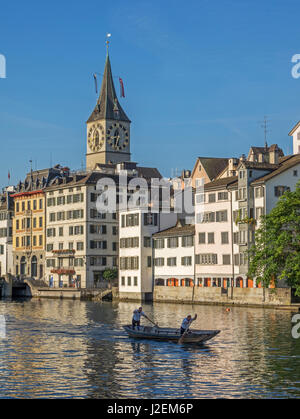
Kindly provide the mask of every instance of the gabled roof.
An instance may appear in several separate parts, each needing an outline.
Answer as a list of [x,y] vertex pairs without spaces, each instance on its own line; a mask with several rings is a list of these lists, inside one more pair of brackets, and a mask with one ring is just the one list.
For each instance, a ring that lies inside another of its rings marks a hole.
[[[96,105],[92,113],[87,122],[90,122],[102,120],[116,120],[120,121],[131,122],[125,113],[120,104],[117,97],[114,85],[113,80],[109,55],[107,54],[104,73],[100,94]],[[119,115],[120,116],[116,117],[116,109]]]
[[255,162],[247,160],[243,160],[245,161],[240,161],[238,168],[242,165],[244,165],[246,168],[258,170],[273,170],[279,167],[279,164],[273,164],[265,162]]
[[300,127],[300,120],[295,126],[289,133],[289,136],[292,136],[296,130]]
[[284,161],[277,169],[272,171],[272,172],[257,179],[252,182],[251,185],[254,185],[258,184],[263,183],[276,176],[280,174],[298,164],[300,164],[300,155],[295,155],[290,158]]
[[191,177],[194,173],[198,162],[201,164],[207,174],[207,175],[211,181],[216,178],[218,174],[224,170],[227,167],[229,158],[218,158],[212,157],[214,158],[206,157],[198,157],[197,161],[195,165]]

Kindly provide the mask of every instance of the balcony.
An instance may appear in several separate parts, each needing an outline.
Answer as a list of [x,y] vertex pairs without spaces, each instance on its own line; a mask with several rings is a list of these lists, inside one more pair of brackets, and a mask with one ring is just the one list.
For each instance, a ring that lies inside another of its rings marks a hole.
[[76,273],[74,269],[62,268],[55,268],[57,269],[52,269],[51,272],[52,274],[65,275],[75,275],[75,273]]
[[75,250],[73,249],[61,249],[57,250],[52,250],[52,253],[57,256],[60,257],[65,257],[69,256],[70,257],[74,257],[75,253]]

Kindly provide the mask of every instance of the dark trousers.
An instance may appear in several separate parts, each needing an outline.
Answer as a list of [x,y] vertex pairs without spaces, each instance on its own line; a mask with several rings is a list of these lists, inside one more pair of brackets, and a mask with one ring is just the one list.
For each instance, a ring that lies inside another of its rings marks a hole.
[[135,329],[135,326],[138,326],[139,328],[140,324],[140,321],[132,320],[132,329]]
[[182,336],[185,332],[187,330],[181,327],[180,333]]

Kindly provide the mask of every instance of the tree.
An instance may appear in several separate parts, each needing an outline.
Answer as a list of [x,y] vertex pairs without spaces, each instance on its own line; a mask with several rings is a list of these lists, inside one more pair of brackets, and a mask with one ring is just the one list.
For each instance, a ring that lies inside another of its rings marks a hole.
[[111,282],[112,282],[118,278],[118,269],[116,268],[109,269],[108,267],[103,273],[103,278],[108,281]]
[[249,277],[256,278],[258,282],[262,282],[263,286],[267,287],[274,282],[276,286],[279,280],[284,280],[288,286],[295,289],[295,295],[300,296],[300,181],[293,192],[288,191],[279,199],[277,204],[268,215],[262,217],[261,227],[257,231],[255,237],[255,245],[249,250]]

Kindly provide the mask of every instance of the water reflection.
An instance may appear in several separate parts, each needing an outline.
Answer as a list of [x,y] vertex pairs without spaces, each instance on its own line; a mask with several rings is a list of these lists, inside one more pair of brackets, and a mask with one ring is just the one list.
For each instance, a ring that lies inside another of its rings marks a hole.
[[179,345],[170,342],[136,341],[128,337],[122,326],[131,322],[132,313],[136,306],[132,303],[99,303],[59,300],[29,300],[24,301],[0,302],[0,314],[6,315],[7,339],[0,340],[0,396],[5,397],[142,398],[235,397],[300,397],[300,341],[291,338],[291,316],[289,312],[272,310],[243,308],[234,307],[228,314],[223,307],[203,306],[186,306],[166,304],[144,305],[144,311],[162,327],[179,327],[186,314],[198,312],[198,319],[192,327],[206,329],[221,329],[221,334],[205,345]]

